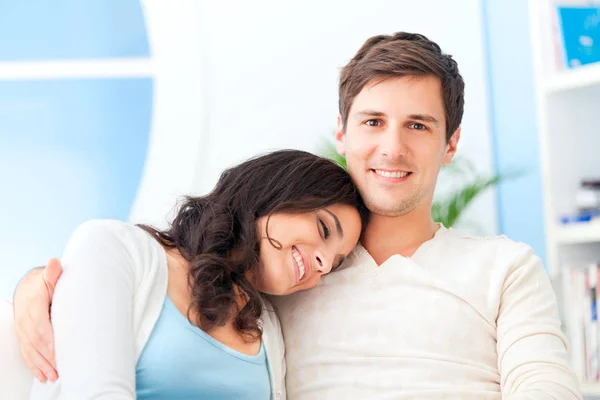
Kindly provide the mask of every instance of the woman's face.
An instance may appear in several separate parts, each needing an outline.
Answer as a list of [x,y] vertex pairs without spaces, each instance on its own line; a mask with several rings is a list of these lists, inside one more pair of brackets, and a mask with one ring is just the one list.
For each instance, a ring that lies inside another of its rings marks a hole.
[[321,276],[336,268],[358,243],[361,229],[361,221],[358,211],[353,207],[343,204],[335,204],[315,212],[295,214],[277,213],[270,216],[268,226],[268,233],[270,238],[282,245],[280,249],[273,246],[267,238],[267,217],[263,217],[258,220],[258,226],[260,238],[260,266],[257,276],[252,280],[256,289],[266,294],[283,295],[312,288],[319,282]]

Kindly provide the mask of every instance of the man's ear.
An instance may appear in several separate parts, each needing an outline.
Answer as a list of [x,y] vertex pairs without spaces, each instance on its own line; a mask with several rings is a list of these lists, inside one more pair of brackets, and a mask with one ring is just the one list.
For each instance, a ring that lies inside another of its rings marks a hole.
[[341,115],[338,114],[337,121],[337,126],[335,136],[336,143],[336,147],[337,151],[340,155],[345,156],[345,143],[344,145],[345,138],[344,125],[342,120]]
[[446,148],[442,163],[444,165],[450,164],[457,150],[458,143],[460,139],[461,131],[461,127],[458,127],[451,137],[446,146]]

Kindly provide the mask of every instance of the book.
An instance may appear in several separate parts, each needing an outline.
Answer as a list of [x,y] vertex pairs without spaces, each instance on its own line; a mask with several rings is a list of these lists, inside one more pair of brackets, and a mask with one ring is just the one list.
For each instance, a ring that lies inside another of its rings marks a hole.
[[562,41],[562,52],[564,59],[565,67],[570,68],[576,68],[583,65],[600,62],[600,5],[588,2],[589,6],[584,4],[579,5],[565,4],[556,6],[556,10]]
[[569,358],[574,371],[580,381],[593,382],[600,382],[600,339],[598,315],[598,307],[600,300],[600,290],[599,286],[600,268],[597,263],[569,265],[562,269],[562,291],[561,310],[563,324],[569,343]]

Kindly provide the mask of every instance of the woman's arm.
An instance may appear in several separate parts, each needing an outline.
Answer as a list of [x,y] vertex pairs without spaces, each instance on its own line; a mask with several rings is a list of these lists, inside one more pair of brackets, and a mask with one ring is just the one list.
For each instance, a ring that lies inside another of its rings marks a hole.
[[65,399],[135,399],[135,374],[136,362],[133,327],[134,268],[127,244],[115,221],[90,221],[80,226],[71,237],[63,256],[63,273],[56,287],[52,307],[52,322],[54,329],[56,361],[59,378],[56,382],[44,384],[36,381],[32,390],[32,399],[60,398]]

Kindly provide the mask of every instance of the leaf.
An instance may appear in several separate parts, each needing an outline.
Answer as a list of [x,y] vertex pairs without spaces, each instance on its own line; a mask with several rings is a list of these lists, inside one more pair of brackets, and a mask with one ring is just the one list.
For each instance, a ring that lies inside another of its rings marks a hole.
[[445,227],[451,227],[456,223],[464,211],[472,202],[476,198],[487,189],[497,184],[508,177],[508,175],[497,175],[487,178],[478,177],[472,182],[466,185],[457,191],[446,197],[445,199],[436,201],[432,205],[431,214],[434,221],[442,223]]
[[345,157],[339,154],[335,145],[331,140],[325,139],[320,146],[321,148],[320,154],[336,163],[346,170],[347,170],[347,166]]

